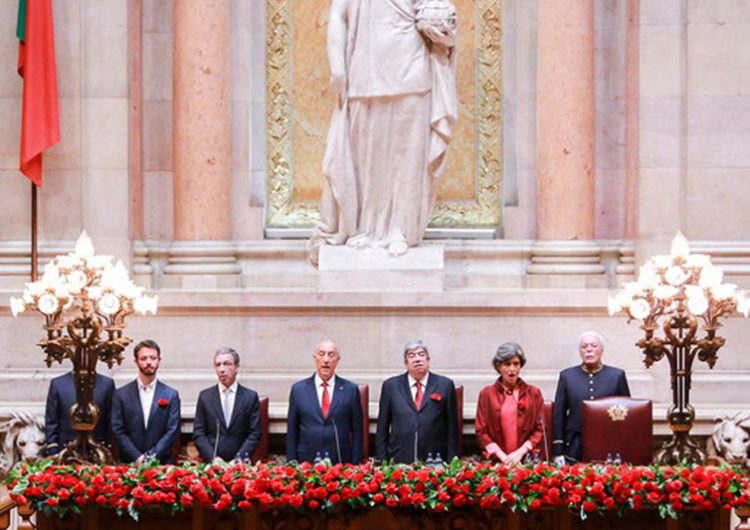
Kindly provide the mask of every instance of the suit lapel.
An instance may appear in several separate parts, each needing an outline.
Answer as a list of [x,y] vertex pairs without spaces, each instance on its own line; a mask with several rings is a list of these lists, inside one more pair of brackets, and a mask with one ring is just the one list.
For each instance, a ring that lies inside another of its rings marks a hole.
[[328,417],[332,417],[336,408],[344,398],[344,386],[342,381],[339,377],[335,377],[335,389],[333,393],[333,397],[329,411]]
[[162,384],[157,380],[156,385],[154,390],[154,394],[150,409],[149,416],[149,420],[146,431],[150,431],[154,419],[158,408],[158,400],[162,398],[164,389]]
[[426,405],[431,398],[430,397],[435,391],[437,387],[437,379],[434,374],[430,374],[428,378],[427,384],[425,388],[420,408],[420,412]]
[[238,384],[236,394],[229,425],[227,425],[227,428],[233,424],[237,416],[238,411],[241,407],[241,404],[246,397],[245,388]]
[[145,420],[143,413],[142,405],[140,400],[139,383],[137,379],[132,383],[131,390],[131,398],[137,405],[136,410],[136,414],[139,419],[139,424],[145,433],[146,429]]
[[[307,395],[308,400],[311,405],[316,411],[317,416],[322,424],[325,420],[323,416],[320,402],[317,395],[317,390],[315,382],[315,373],[313,376],[309,378],[306,386],[308,397]],[[330,415],[330,408],[329,413]]]
[[412,410],[416,411],[416,406],[414,400],[412,396],[411,391],[409,384],[408,374],[402,374],[399,386],[401,390],[403,397]]
[[213,397],[213,401],[214,413],[219,420],[220,424],[224,426],[225,430],[228,428],[225,421],[222,404],[221,395],[218,383],[213,389],[210,395]]

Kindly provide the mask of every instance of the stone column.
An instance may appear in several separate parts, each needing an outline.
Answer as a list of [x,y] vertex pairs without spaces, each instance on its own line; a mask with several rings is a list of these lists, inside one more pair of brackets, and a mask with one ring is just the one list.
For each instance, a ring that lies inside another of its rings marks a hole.
[[538,286],[576,287],[601,284],[605,281],[599,246],[594,243],[595,211],[595,164],[594,0],[538,0],[537,114],[537,242],[532,250],[532,263],[528,270],[530,282]]
[[203,287],[234,286],[238,284],[240,270],[231,238],[230,211],[231,159],[230,40],[230,0],[204,0],[198,1],[178,0],[173,3],[173,139],[174,241],[170,248],[164,281],[168,286]]
[[640,169],[639,148],[639,101],[640,81],[639,62],[640,47],[639,18],[640,0],[627,0],[626,8],[627,22],[625,35],[626,91],[625,114],[626,137],[625,184],[625,222],[624,241],[620,251],[619,262],[616,268],[617,280],[618,284],[632,280],[635,274],[635,250],[634,243],[637,233],[637,212],[638,178]]

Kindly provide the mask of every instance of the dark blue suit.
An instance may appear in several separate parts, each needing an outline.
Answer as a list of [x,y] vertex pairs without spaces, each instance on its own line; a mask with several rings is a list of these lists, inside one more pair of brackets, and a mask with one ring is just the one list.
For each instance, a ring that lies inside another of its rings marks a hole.
[[[76,433],[70,422],[69,411],[76,401],[76,392],[73,371],[52,379],[50,383],[45,410],[45,434],[49,455],[57,454],[68,442],[76,439]],[[99,408],[100,416],[94,432],[94,439],[99,442],[110,444],[110,410],[115,388],[113,380],[106,376],[97,373],[93,397],[93,401]]]
[[581,413],[583,400],[588,400],[614,396],[630,396],[630,393],[625,372],[619,368],[603,365],[600,370],[592,373],[584,369],[581,364],[564,370],[560,373],[555,398],[553,424],[553,456],[565,455],[570,461],[577,461],[581,459],[583,450],[581,442],[581,430],[582,422]]
[[[132,462],[144,454],[156,456],[162,464],[170,463],[174,460],[172,451],[180,431],[180,397],[175,389],[157,381],[149,416],[148,426],[144,427],[144,418],[138,388],[137,380],[118,389],[115,394],[112,407],[112,432],[119,449],[120,461],[127,463]],[[160,405],[159,400],[167,400],[167,405]]]
[[[230,424],[226,425],[221,402],[218,384],[208,388],[200,392],[196,407],[193,437],[194,442],[200,454],[204,461],[211,461],[215,455],[226,461],[251,458],[261,439],[260,403],[257,392],[238,384]],[[216,445],[217,431],[219,440]]]
[[407,373],[387,379],[382,385],[376,438],[377,456],[379,460],[391,459],[399,463],[412,463],[415,459],[415,444],[417,460],[426,460],[430,454],[448,461],[457,455],[457,440],[458,432],[455,390],[453,381],[445,377],[430,372],[420,409],[417,411],[409,386]]
[[288,461],[312,462],[318,455],[329,458],[334,463],[339,463],[339,450],[342,463],[360,463],[363,456],[363,420],[358,387],[353,383],[336,375],[334,392],[327,417],[323,417],[317,394],[314,375],[294,384],[290,393],[287,423],[286,452]]

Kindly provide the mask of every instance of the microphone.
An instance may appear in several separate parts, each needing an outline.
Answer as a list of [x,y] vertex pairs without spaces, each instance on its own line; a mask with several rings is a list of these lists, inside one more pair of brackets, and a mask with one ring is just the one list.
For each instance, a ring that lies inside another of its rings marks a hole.
[[334,436],[337,454],[338,459],[338,463],[343,463],[342,461],[342,457],[339,439],[336,423],[334,418],[332,416],[332,420],[334,431]]
[[215,460],[217,456],[220,432],[220,421],[218,417],[216,419],[216,436],[214,446],[213,455],[212,460]]
[[549,457],[548,442],[545,419],[543,413],[539,415],[538,420],[541,424],[542,428],[545,459],[548,463],[550,461]]

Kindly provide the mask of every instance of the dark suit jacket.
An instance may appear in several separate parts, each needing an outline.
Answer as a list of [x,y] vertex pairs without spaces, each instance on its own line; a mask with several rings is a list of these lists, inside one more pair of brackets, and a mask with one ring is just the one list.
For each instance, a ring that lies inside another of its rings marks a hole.
[[[328,416],[324,419],[319,405],[314,375],[294,384],[290,392],[287,424],[286,447],[287,460],[292,460],[312,462],[317,456],[328,457],[334,464],[339,462],[339,449],[342,463],[360,463],[363,456],[362,413],[357,385],[336,375],[333,396]],[[335,438],[338,437],[338,450]]]
[[553,456],[567,455],[570,459],[581,460],[582,450],[580,434],[582,422],[581,417],[582,401],[587,400],[613,396],[631,396],[625,373],[622,369],[604,365],[598,372],[591,374],[578,365],[564,370],[560,373],[555,398],[553,424]]
[[[45,434],[50,454],[56,454],[69,442],[76,439],[76,433],[71,424],[69,414],[70,408],[76,403],[76,392],[73,371],[54,378],[50,382],[45,411]],[[94,439],[99,442],[110,443],[110,414],[112,399],[115,392],[115,385],[112,379],[97,373],[93,396],[93,400],[99,408],[100,416],[94,432]]]
[[225,424],[218,384],[208,388],[200,392],[196,407],[193,440],[200,454],[204,461],[211,461],[214,456],[214,449],[218,432],[218,443],[216,455],[227,461],[240,458],[249,459],[259,444],[261,437],[261,428],[259,398],[257,392],[238,384],[230,425]]
[[411,393],[406,373],[387,379],[382,385],[376,438],[377,456],[379,460],[391,459],[399,463],[412,463],[415,459],[415,441],[416,447],[417,459],[424,460],[431,454],[436,458],[438,453],[442,459],[448,461],[457,455],[457,435],[458,431],[455,389],[453,381],[437,374],[430,372],[420,409],[417,411]]
[[[156,456],[162,464],[171,463],[173,459],[172,449],[180,430],[180,398],[177,391],[157,380],[149,416],[148,428],[144,427],[144,419],[136,380],[118,389],[115,394],[112,407],[112,432],[119,449],[120,460],[126,463],[133,462],[143,454]],[[159,400],[168,400],[168,405],[159,405]]]

